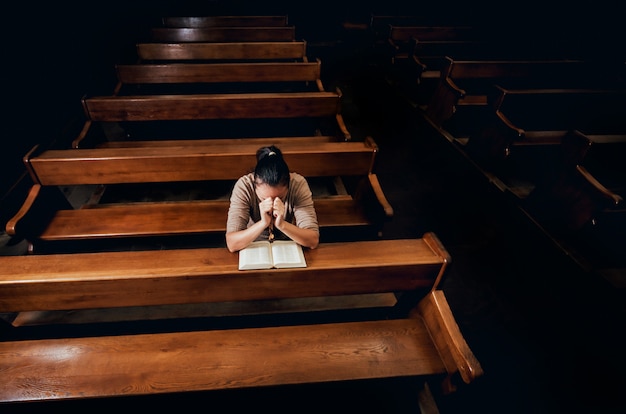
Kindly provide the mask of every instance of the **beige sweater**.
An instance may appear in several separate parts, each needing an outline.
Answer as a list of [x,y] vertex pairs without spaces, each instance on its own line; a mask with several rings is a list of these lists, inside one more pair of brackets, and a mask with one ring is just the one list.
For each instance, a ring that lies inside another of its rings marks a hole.
[[[243,230],[252,224],[260,220],[259,204],[261,201],[256,194],[254,183],[254,174],[250,173],[238,179],[234,186],[231,194],[226,229],[227,233]],[[285,219],[301,228],[312,229],[319,232],[319,227],[311,191],[307,181],[302,175],[292,172],[290,176],[289,188],[285,200]],[[267,240],[270,232],[266,228],[257,240]],[[279,231],[275,231],[275,238],[282,239],[288,238]]]

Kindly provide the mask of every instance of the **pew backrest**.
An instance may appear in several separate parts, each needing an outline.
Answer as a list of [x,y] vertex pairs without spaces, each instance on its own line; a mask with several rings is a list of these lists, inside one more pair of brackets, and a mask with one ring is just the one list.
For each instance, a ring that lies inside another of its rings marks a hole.
[[437,79],[441,76],[442,72],[449,67],[449,59],[461,61],[484,60],[498,61],[505,60],[551,60],[555,59],[554,55],[534,48],[530,45],[524,47],[508,45],[501,39],[488,39],[484,37],[467,40],[463,39],[441,40],[432,40],[412,39],[409,48],[409,56],[412,60],[421,70],[420,77]]
[[[113,123],[123,123],[125,134],[133,139],[146,139],[138,136],[149,134],[180,134],[186,129],[188,133],[194,134],[218,133],[226,129],[233,139],[243,130],[242,134],[250,130],[257,136],[266,136],[315,135],[323,129],[330,130],[325,135],[334,134],[344,140],[350,140],[351,136],[345,124],[341,111],[341,92],[314,92],[244,93],[158,95],[102,96],[87,97],[82,100],[86,121],[82,131],[71,145],[76,148],[93,136],[94,123],[101,126]],[[213,122],[213,127],[205,125],[199,126],[203,122]],[[148,139],[158,139],[154,136]],[[157,138],[163,139],[162,135]]]
[[498,95],[494,101],[496,113],[501,120],[512,129],[523,135],[527,131],[578,130],[585,134],[599,135],[604,134],[623,134],[626,129],[626,90],[604,89],[508,89],[497,86]]
[[155,27],[150,29],[148,42],[170,42],[174,43],[179,42],[278,42],[283,41],[287,42],[296,40],[296,33],[295,26],[271,26],[265,27],[244,26],[240,27],[186,27],[182,28],[176,27]]
[[479,60],[456,60],[446,55],[440,71],[440,78],[434,93],[430,98],[428,113],[437,124],[441,124],[452,116],[460,106],[496,106],[501,92],[497,87],[520,90],[525,89],[580,89],[584,88],[605,89],[611,85],[617,85],[608,77],[602,76],[602,71],[589,62],[581,60],[558,59],[554,60],[483,59]]
[[97,96],[87,97],[82,101],[87,118],[92,121],[114,122],[129,121],[174,120],[221,119],[287,118],[296,117],[322,117],[333,116],[340,112],[340,95],[336,92],[301,92],[297,93],[257,93],[223,94],[171,95]]
[[423,41],[479,41],[477,31],[474,27],[468,26],[404,26],[390,25],[387,40],[393,63],[400,59],[412,59],[415,54],[415,43]]
[[[263,139],[253,139],[250,143],[244,139],[217,139],[178,143],[170,142],[170,146],[146,146],[81,149],[40,150],[36,145],[23,159],[34,181],[43,185],[71,185],[146,182],[200,181],[209,180],[235,180],[253,169],[256,162],[255,154]],[[279,140],[267,138],[265,143],[279,143],[288,164],[292,170],[308,177],[363,176],[372,172],[378,148],[373,140],[344,142],[340,141],[311,143],[307,138],[290,137]]]
[[[590,84],[596,85],[613,82],[609,79],[600,78],[602,72],[598,68],[599,64],[581,60],[556,59],[552,60],[535,59],[523,60],[516,59],[496,60],[460,60],[446,57],[446,64],[441,76],[446,76],[463,89],[464,83],[468,85],[467,89],[474,86],[483,88],[477,90],[478,94],[484,91],[485,87],[498,84],[504,87],[527,86],[531,88],[562,88],[576,85],[580,87]],[[467,90],[466,94],[476,94],[471,90]]]
[[121,64],[116,65],[118,84],[113,95],[118,95],[124,86],[137,85],[190,84],[225,84],[278,83],[282,84],[291,83],[312,84],[316,86],[318,91],[325,91],[321,79],[321,63],[319,59],[314,62],[266,62],[208,63]]
[[214,27],[275,27],[286,26],[288,23],[288,15],[246,15],[236,16],[238,15],[228,16],[224,15],[222,16],[167,16],[162,18],[162,25],[165,27],[177,27],[181,28],[186,27],[191,28]]
[[259,61],[268,60],[307,61],[307,46],[306,41],[291,41],[289,42],[219,42],[165,43],[138,43],[136,47],[138,59],[143,62],[150,61],[228,61],[255,60]]
[[382,41],[386,42],[389,32],[389,28],[391,25],[404,26],[413,26],[426,24],[425,20],[423,16],[407,15],[392,15],[372,13],[371,12],[369,22],[369,29],[373,37],[374,41]]
[[408,44],[413,38],[419,41],[440,40],[475,40],[477,36],[477,32],[476,28],[469,26],[412,26],[390,25],[388,36],[390,43],[398,45],[403,44]]

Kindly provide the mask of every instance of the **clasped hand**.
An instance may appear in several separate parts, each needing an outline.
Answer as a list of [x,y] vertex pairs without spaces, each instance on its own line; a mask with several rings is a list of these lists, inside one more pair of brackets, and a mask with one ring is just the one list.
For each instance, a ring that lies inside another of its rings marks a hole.
[[285,206],[281,199],[278,197],[275,198],[267,198],[260,203],[259,205],[261,216],[261,220],[264,224],[266,228],[272,224],[277,228],[280,229],[284,218]]

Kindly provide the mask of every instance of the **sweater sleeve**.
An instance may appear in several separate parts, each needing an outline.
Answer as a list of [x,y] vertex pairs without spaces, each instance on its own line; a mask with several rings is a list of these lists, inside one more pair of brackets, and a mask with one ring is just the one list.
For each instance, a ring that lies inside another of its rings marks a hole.
[[302,176],[292,172],[291,186],[292,194],[292,204],[294,220],[296,225],[301,228],[311,229],[319,232],[319,228],[318,221],[311,190],[306,179]]
[[226,232],[228,233],[243,230],[247,228],[252,217],[254,204],[254,188],[251,184],[250,180],[248,176],[242,176],[235,184],[231,193],[230,202],[227,219]]

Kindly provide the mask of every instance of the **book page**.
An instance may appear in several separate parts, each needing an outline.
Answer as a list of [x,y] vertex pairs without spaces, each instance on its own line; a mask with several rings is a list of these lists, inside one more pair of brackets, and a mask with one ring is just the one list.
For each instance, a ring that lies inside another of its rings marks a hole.
[[273,268],[271,254],[270,243],[265,241],[258,241],[252,243],[247,247],[239,251],[239,270],[266,269]]
[[302,247],[293,241],[274,241],[272,244],[272,254],[275,268],[302,267],[306,267],[306,263],[303,252]]

